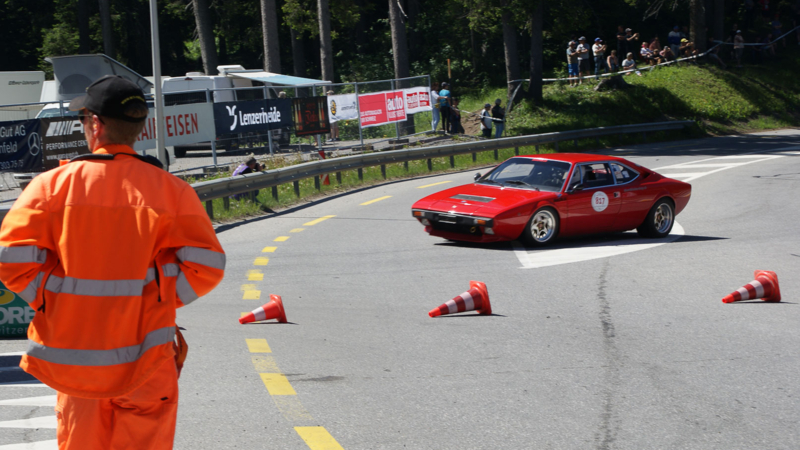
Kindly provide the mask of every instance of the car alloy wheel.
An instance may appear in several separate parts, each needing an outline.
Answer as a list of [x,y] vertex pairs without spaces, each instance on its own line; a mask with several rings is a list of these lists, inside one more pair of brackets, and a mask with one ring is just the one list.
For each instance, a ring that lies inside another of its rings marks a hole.
[[559,223],[555,212],[550,208],[542,208],[534,213],[529,222],[527,236],[529,243],[536,245],[543,245],[553,240],[558,230]]
[[671,205],[667,202],[663,202],[657,206],[654,216],[654,229],[658,235],[668,234],[672,227],[674,217]]

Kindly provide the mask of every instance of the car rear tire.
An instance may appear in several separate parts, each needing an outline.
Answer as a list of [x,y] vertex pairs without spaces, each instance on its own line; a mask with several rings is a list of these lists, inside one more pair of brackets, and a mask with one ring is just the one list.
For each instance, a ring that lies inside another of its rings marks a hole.
[[650,238],[662,238],[669,235],[674,224],[675,215],[674,212],[674,204],[670,198],[662,198],[657,201],[650,210],[643,223],[636,229],[640,236]]
[[528,244],[534,246],[543,246],[548,244],[555,240],[559,230],[560,222],[557,212],[551,207],[543,207],[535,212],[529,220],[523,233],[523,240]]

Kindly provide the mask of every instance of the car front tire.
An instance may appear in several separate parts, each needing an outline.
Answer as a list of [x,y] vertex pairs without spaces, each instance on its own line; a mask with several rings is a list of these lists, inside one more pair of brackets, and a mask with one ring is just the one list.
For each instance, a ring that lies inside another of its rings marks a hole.
[[523,233],[523,240],[528,244],[534,246],[543,246],[548,244],[555,240],[559,230],[560,222],[557,212],[551,207],[543,207],[535,212],[529,220]]
[[640,236],[650,238],[662,238],[669,235],[674,224],[675,217],[674,208],[674,204],[670,198],[662,198],[657,201],[650,210],[644,222],[636,229]]

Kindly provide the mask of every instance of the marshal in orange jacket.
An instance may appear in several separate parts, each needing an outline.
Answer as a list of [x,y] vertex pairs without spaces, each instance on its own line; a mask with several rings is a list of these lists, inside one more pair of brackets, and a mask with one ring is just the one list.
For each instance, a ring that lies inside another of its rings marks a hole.
[[[29,346],[19,365],[26,371],[60,392],[85,398],[104,398],[122,395],[138,387],[166,360],[174,357],[173,344],[176,309],[210,292],[223,278],[225,255],[199,199],[190,185],[160,169],[130,156],[119,154],[112,160],[76,161],[37,176],[22,193],[0,227],[0,278],[10,290],[16,292],[37,311],[28,332]],[[135,154],[131,148],[123,145],[107,145],[93,153]]]

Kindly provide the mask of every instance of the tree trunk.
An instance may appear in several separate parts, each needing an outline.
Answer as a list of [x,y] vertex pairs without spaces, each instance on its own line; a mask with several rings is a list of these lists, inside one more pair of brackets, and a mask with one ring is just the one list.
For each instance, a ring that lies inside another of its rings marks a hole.
[[715,40],[724,41],[724,0],[714,0],[714,9],[713,28],[714,36]]
[[317,4],[318,8],[318,14],[320,37],[320,58],[322,78],[324,80],[334,82],[334,73],[333,54],[331,33],[329,4],[328,0],[318,0]]
[[705,51],[707,42],[706,43],[705,14],[705,6],[703,0],[690,0],[690,37],[696,49],[701,53]]
[[539,0],[534,9],[530,14],[531,42],[530,61],[530,80],[528,94],[534,101],[537,105],[541,106],[543,102],[543,85],[542,81],[543,73],[543,20],[544,12],[543,1]]
[[206,75],[217,75],[218,59],[210,11],[210,0],[192,0],[194,12],[204,71]]
[[[519,58],[517,48],[516,31],[512,21],[512,15],[507,5],[507,1],[503,1],[502,24],[507,81],[518,80],[520,77],[520,71]],[[509,83],[507,86],[509,99],[514,91],[515,85]]]
[[[398,2],[401,0],[388,0],[389,12],[389,20],[391,28],[392,48],[394,66],[395,78],[407,78],[409,75],[409,68],[408,49],[405,24]],[[404,125],[400,127],[401,135],[410,134],[414,134],[413,120],[413,116],[409,115]],[[399,89],[407,87],[407,81],[400,81],[395,84],[395,88]]]
[[90,53],[91,44],[89,23],[90,19],[89,4],[89,0],[78,0],[78,15],[77,13],[79,36],[79,54],[86,54]]
[[103,43],[104,53],[110,57],[116,59],[114,44],[113,27],[112,27],[110,7],[110,0],[99,0],[99,6],[102,29]]
[[294,76],[303,77],[307,77],[306,68],[306,63],[304,53],[304,41],[303,34],[290,27],[290,35],[292,51],[293,71]]
[[278,24],[276,6],[275,0],[261,0],[261,11],[263,38],[264,54],[264,67],[267,72],[277,73],[281,73],[280,52],[278,31]]

